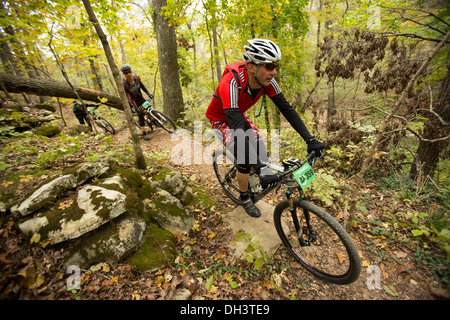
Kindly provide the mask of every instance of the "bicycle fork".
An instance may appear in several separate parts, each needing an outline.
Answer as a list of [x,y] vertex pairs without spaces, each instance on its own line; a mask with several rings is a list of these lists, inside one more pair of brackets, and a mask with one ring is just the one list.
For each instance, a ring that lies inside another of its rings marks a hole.
[[309,230],[311,230],[310,220],[310,216],[308,211],[303,211],[306,223],[306,227],[302,227],[300,224],[296,211],[296,209],[294,205],[294,198],[292,197],[292,193],[291,189],[288,189],[285,194],[287,198],[292,220],[293,220],[298,240],[301,247],[308,246],[312,245],[310,239],[306,240],[304,239],[303,235],[306,234],[310,234]]

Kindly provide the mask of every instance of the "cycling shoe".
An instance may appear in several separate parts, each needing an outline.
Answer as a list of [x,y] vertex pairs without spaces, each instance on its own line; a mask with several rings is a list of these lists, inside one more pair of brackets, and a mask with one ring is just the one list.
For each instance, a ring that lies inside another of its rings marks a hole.
[[252,198],[248,198],[244,200],[242,200],[242,205],[247,214],[253,217],[257,218],[261,216],[261,212],[256,206],[251,199]]

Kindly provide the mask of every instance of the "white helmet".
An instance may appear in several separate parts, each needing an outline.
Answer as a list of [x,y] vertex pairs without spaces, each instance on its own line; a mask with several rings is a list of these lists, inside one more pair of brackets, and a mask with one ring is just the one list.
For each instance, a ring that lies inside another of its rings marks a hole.
[[255,39],[251,40],[247,40],[250,46],[244,46],[245,51],[243,55],[246,62],[252,62],[256,64],[265,64],[278,62],[281,58],[281,52],[278,46],[273,41],[264,39]]

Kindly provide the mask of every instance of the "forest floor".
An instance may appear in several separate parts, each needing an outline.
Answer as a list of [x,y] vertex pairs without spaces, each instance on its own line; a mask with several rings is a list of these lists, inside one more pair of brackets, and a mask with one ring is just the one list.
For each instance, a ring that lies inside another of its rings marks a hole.
[[[0,264],[1,270],[0,289],[1,299],[51,299],[114,300],[119,299],[142,300],[166,300],[181,299],[204,300],[290,300],[430,300],[443,299],[445,292],[430,274],[425,266],[417,262],[411,248],[393,240],[374,236],[359,226],[351,234],[359,250],[363,266],[359,280],[349,285],[339,286],[323,282],[310,274],[291,258],[285,249],[281,247],[259,271],[251,263],[235,259],[230,246],[236,239],[236,235],[231,232],[221,216],[237,207],[225,195],[218,185],[211,165],[199,164],[176,165],[171,161],[170,152],[179,141],[172,141],[170,134],[157,129],[150,134],[150,141],[140,141],[143,151],[159,159],[161,164],[186,176],[195,190],[201,190],[205,198],[190,209],[196,215],[197,227],[185,236],[177,235],[179,256],[174,266],[167,266],[156,271],[139,272],[126,262],[117,264],[101,263],[87,270],[82,270],[82,285],[80,289],[68,290],[66,280],[69,275],[63,267],[63,254],[56,248],[41,248],[22,239],[11,222],[3,218],[0,230]],[[131,143],[128,131],[123,122],[112,137],[115,144],[120,145]],[[380,273],[379,285],[374,288],[373,271],[369,271],[369,266],[376,266]],[[32,283],[26,283],[29,271],[41,275],[39,282],[35,276]],[[270,204],[278,203],[277,195],[272,194],[265,199]],[[384,197],[372,190],[373,197]],[[30,271],[31,263],[35,268]]]

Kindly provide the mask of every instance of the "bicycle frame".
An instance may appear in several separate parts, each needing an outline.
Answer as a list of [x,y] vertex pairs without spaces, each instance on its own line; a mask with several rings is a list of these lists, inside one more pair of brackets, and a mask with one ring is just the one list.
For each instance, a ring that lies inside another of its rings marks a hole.
[[158,122],[158,121],[157,117],[154,116],[153,111],[156,110],[153,106],[150,101],[152,99],[148,98],[142,105],[143,109],[144,108],[146,116],[147,114],[151,117],[150,121],[153,122]]
[[[292,186],[288,186],[285,194],[288,201],[289,206],[289,210],[293,221],[299,242],[301,247],[308,246],[317,239],[316,238],[310,222],[310,218],[309,211],[304,211],[304,213],[306,224],[306,229],[302,229],[300,225],[294,204],[293,190],[298,188],[300,195],[300,199],[306,199],[305,193],[299,184]],[[290,179],[286,179],[287,176],[308,162],[313,166],[315,162],[315,153],[314,151],[306,157],[307,158],[285,171],[282,175],[281,184],[284,182],[293,182],[296,180]],[[303,234],[307,231],[308,238],[307,240],[303,238]]]
[[[255,202],[263,198],[268,194],[275,189],[278,191],[282,184],[290,183],[294,182],[296,185],[288,186],[289,196],[287,193],[286,195],[289,200],[292,194],[292,190],[298,189],[300,193],[300,196],[303,200],[305,197],[304,192],[296,180],[287,178],[294,171],[298,169],[303,166],[306,162],[310,162],[313,167],[315,160],[315,152],[313,151],[303,160],[299,162],[296,158],[295,160],[290,159],[283,163],[284,167],[274,164],[267,162],[263,162],[263,165],[279,173],[280,181],[277,185],[271,188],[267,188],[261,191],[256,193],[252,191],[252,197]],[[226,157],[230,160],[234,162],[235,161],[234,157],[230,151],[225,148],[226,152]],[[233,169],[236,170],[235,165],[226,175],[226,177],[231,173]],[[255,172],[250,172],[251,175],[255,174]]]
[[[302,230],[296,211],[294,204],[295,197],[293,197],[293,192],[296,188],[300,193],[299,198],[306,199],[305,193],[296,180],[287,177],[294,172],[294,171],[302,167],[307,161],[313,166],[315,162],[315,151],[308,155],[305,159],[299,162],[295,159],[294,161],[290,159],[282,163],[286,166],[282,167],[274,164],[263,163],[268,167],[278,172],[282,172],[280,175],[280,181],[275,187],[264,190],[254,196],[255,201],[259,200],[275,189],[279,189],[283,184],[290,183],[296,183],[293,185],[287,186],[287,190],[285,191],[285,195],[288,201],[289,209],[295,228],[300,246],[310,246],[312,242],[316,241],[315,233],[310,222],[310,215],[308,211],[304,211],[304,214],[306,222],[306,228]],[[306,233],[308,235],[308,239],[304,239],[303,235]]]
[[94,120],[96,120],[98,116],[96,115],[95,111],[96,111],[98,107],[94,107],[96,108],[93,108],[87,111],[90,113]]

